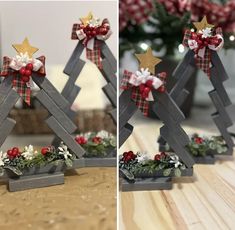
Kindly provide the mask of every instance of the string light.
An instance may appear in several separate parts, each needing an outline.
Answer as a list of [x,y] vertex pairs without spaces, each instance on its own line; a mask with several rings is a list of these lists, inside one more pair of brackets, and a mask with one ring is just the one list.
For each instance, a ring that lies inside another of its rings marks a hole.
[[140,46],[143,50],[147,50],[148,46],[146,43],[141,43]]
[[178,47],[179,52],[182,53],[186,50],[185,49],[183,45],[184,44],[180,44]]
[[232,34],[229,38],[230,41],[234,41],[235,40],[235,36],[233,35]]

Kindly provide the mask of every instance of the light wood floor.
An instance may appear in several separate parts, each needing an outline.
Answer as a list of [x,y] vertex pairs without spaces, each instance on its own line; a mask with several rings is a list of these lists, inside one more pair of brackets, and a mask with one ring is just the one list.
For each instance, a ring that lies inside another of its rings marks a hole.
[[[198,230],[211,229],[216,230],[235,229],[235,161],[233,157],[220,157],[215,165],[194,165],[194,178],[179,178],[174,180],[174,186],[172,190],[166,191],[120,192],[120,230],[147,230],[176,229],[185,230],[183,229]],[[148,150],[153,156],[157,149],[156,138],[158,134],[159,125],[155,124],[147,125],[138,125],[131,136],[121,149],[120,153],[126,150]],[[197,129],[186,128],[188,133],[195,131]]]

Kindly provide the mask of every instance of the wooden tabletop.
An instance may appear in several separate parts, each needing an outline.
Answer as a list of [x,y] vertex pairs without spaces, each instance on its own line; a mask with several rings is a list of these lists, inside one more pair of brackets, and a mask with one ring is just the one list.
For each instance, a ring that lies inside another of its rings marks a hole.
[[[231,156],[223,157],[221,155],[215,165],[194,165],[194,176],[192,177],[174,179],[173,190],[133,192],[120,192],[120,230],[156,230],[177,229],[181,230],[186,229],[198,230],[209,229],[207,230],[235,229],[235,159]],[[147,151],[153,156],[157,151],[157,145],[156,141],[159,131],[160,124],[156,122],[149,124],[138,124],[135,128],[133,133],[121,149],[120,153],[127,150],[140,151]],[[196,131],[205,135],[206,133],[195,128],[185,127],[186,133],[192,133]]]

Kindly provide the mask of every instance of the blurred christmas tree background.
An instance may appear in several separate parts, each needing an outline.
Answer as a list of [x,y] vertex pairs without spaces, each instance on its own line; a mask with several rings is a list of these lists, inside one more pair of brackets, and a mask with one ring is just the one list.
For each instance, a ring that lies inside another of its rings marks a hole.
[[134,50],[137,52],[147,48],[147,46],[151,46],[153,50],[160,52],[162,56],[166,56],[170,57],[175,55],[176,51],[181,52],[184,48],[181,43],[183,38],[183,33],[186,28],[193,27],[191,22],[199,21],[206,15],[209,23],[218,26],[222,27],[225,41],[224,49],[235,49],[235,0],[226,1],[226,0],[215,1],[203,0],[120,0],[119,6],[120,34],[120,56],[123,56],[124,52],[128,50]]

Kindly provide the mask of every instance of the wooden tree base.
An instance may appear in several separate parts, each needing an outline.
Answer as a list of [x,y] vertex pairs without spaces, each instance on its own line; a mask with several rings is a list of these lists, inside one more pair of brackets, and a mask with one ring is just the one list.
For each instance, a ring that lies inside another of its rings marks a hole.
[[46,187],[55,185],[64,184],[64,174],[60,172],[56,173],[50,174],[49,173],[45,174],[41,174],[30,176],[25,176],[17,178],[10,178],[9,181],[8,187],[10,192],[20,191],[30,189]]

